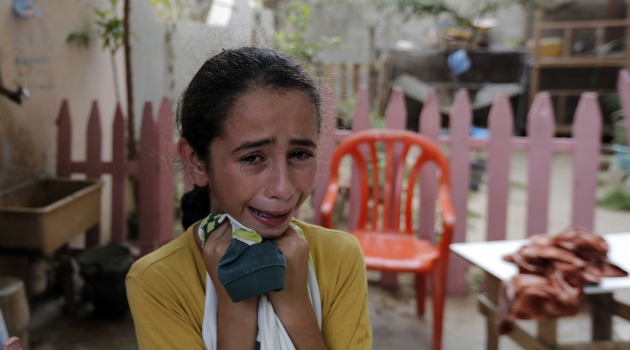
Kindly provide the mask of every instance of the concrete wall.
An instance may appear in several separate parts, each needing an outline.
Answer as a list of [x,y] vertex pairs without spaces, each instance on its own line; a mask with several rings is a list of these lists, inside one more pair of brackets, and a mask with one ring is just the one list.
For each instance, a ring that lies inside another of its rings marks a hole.
[[[24,181],[41,176],[52,176],[55,171],[56,141],[55,124],[62,98],[68,98],[74,118],[75,136],[73,154],[76,159],[83,159],[85,152],[85,130],[90,106],[93,99],[99,100],[104,126],[104,140],[110,138],[111,130],[108,125],[113,113],[115,100],[110,55],[100,49],[100,43],[95,37],[88,48],[66,43],[66,36],[73,31],[93,31],[92,14],[94,7],[106,8],[108,2],[101,0],[84,0],[32,1],[43,13],[38,19],[24,19],[15,15],[11,7],[11,1],[0,1],[0,65],[5,85],[14,89],[16,79],[22,80],[31,93],[31,98],[18,105],[0,96],[0,190]],[[123,65],[120,54],[116,59],[119,63],[121,79]],[[110,151],[106,146],[104,158],[110,157]],[[120,91],[124,95],[124,86]]]
[[270,46],[272,36],[272,14],[267,10],[263,11],[257,23],[255,12],[247,0],[235,0],[233,7],[233,15],[226,26],[215,26],[194,22],[179,21],[175,24],[171,21],[160,20],[154,13],[146,0],[133,1],[131,22],[134,35],[132,45],[132,61],[134,73],[134,93],[135,97],[134,108],[139,129],[140,115],[145,101],[151,101],[156,109],[163,97],[168,97],[175,106],[179,97],[193,76],[206,59],[224,49],[256,44],[260,46]]
[[[237,47],[252,44],[252,28],[255,28],[254,12],[246,0],[237,0],[235,4],[234,15],[225,27],[211,26],[196,22],[176,21],[160,18],[153,11],[147,0],[137,0],[132,3],[131,17],[132,45],[132,56],[134,95],[134,106],[136,138],[139,134],[143,108],[146,102],[152,102],[154,115],[156,115],[163,97],[170,99],[175,113],[179,97],[193,76],[207,58],[225,48]],[[258,43],[269,43],[269,34],[273,31],[260,29]],[[176,169],[175,159],[162,158],[164,169]],[[183,181],[176,181],[176,196],[182,195]],[[270,24],[271,14],[267,12],[262,15],[266,24]],[[174,140],[178,137],[175,124],[173,130]]]
[[[41,16],[34,19],[23,19],[13,12],[10,1],[0,1],[0,67],[5,85],[15,88],[14,80],[21,80],[32,96],[18,105],[0,95],[0,190],[40,177],[53,177],[56,171],[56,122],[62,98],[68,99],[73,119],[73,142],[72,155],[75,160],[85,160],[86,128],[92,101],[98,101],[101,115],[103,138],[103,160],[111,160],[111,127],[116,100],[111,56],[108,52],[101,49],[101,41],[96,37],[93,12],[95,8],[106,9],[110,2],[103,0],[78,0],[36,1],[31,2],[41,10]],[[102,229],[104,241],[110,237],[109,212],[109,179],[106,177],[103,191]],[[121,105],[125,108],[124,66],[122,50],[114,58],[118,67],[118,79],[120,87]],[[85,32],[91,35],[91,42],[86,48],[73,43],[67,43],[66,38],[70,32]],[[81,245],[82,236],[72,242]]]
[[[110,5],[108,0],[31,0],[41,11],[41,17],[34,19],[23,19],[13,13],[11,0],[0,1],[0,67],[5,85],[14,89],[16,79],[23,80],[32,97],[18,105],[0,95],[0,191],[25,181],[47,176],[54,176],[56,163],[56,120],[62,99],[68,98],[73,118],[73,160],[85,160],[85,133],[92,101],[97,100],[100,106],[103,136],[103,160],[111,160],[111,129],[116,99],[110,54],[100,48],[102,43],[96,35],[94,8],[105,9]],[[205,59],[225,48],[252,44],[252,35],[255,28],[258,35],[256,42],[260,45],[269,45],[272,33],[270,12],[263,12],[258,21],[247,0],[235,0],[232,17],[226,27],[212,27],[202,23],[164,22],[157,18],[147,0],[134,0],[132,4],[132,60],[134,75],[134,104],[136,132],[139,133],[143,105],[147,101],[153,102],[155,114],[163,96],[175,102],[183,89]],[[107,241],[110,236],[109,218],[110,194],[109,179],[106,175],[103,194],[102,229],[103,240]],[[118,78],[122,108],[126,110],[126,100],[123,49],[115,57],[118,68]],[[87,32],[93,38],[87,48],[73,43],[66,43],[66,38],[70,32]]]
[[[110,55],[101,49],[101,42],[95,35],[94,8],[106,9],[110,2],[106,0],[31,0],[42,12],[41,18],[26,20],[14,14],[9,0],[0,1],[0,68],[7,88],[14,88],[16,79],[23,80],[32,97],[18,105],[0,95],[0,191],[35,178],[56,175],[56,121],[62,98],[68,98],[73,118],[73,160],[85,160],[85,134],[92,101],[98,99],[102,120],[103,160],[111,160],[111,129],[116,101]],[[236,0],[234,8],[234,16],[226,27],[209,27],[201,23],[180,23],[176,25],[158,19],[146,0],[133,0],[132,5],[132,33],[136,129],[139,134],[141,112],[145,101],[152,101],[156,112],[162,98],[166,96],[175,101],[194,73],[206,58],[224,48],[252,44],[253,27],[258,31],[256,42],[260,45],[268,45],[273,32],[270,28],[272,16],[269,12],[263,12],[258,21],[247,0]],[[0,273],[18,276],[25,281],[29,295],[43,292],[46,287],[46,271],[51,268],[44,261],[18,256],[13,257],[0,255]],[[102,220],[101,231],[103,241],[110,240],[110,177],[105,176],[101,216]],[[88,48],[65,42],[68,33],[80,31],[92,34],[92,40]],[[123,50],[116,55],[122,107],[126,110]],[[71,245],[82,246],[82,237],[72,240]]]
[[[115,100],[110,54],[100,49],[100,40],[94,38],[88,48],[66,43],[66,38],[69,33],[77,31],[93,32],[93,11],[94,7],[105,8],[109,3],[104,0],[35,0],[31,2],[41,10],[41,17],[34,19],[23,19],[13,13],[11,0],[0,1],[0,66],[5,86],[11,89],[16,87],[15,80],[21,80],[30,91],[31,97],[18,105],[0,95],[0,191],[20,183],[40,177],[54,177],[56,156],[56,121],[62,98],[68,98],[73,118],[73,146],[72,153],[75,160],[82,160],[85,156],[85,133],[89,111],[93,100],[99,101],[103,125],[104,159],[111,160],[111,126]],[[50,268],[43,261],[19,256],[2,256],[0,258],[0,273],[19,277],[24,280],[29,294],[41,292],[46,288],[46,270]],[[109,238],[109,211],[102,210],[104,240]],[[116,59],[120,68],[120,81],[122,85],[123,62],[121,54]],[[102,204],[105,209],[109,207],[109,201],[105,199]],[[125,94],[124,83],[121,87],[121,97]],[[73,242],[81,244],[81,237]],[[107,184],[103,194],[109,191]]]

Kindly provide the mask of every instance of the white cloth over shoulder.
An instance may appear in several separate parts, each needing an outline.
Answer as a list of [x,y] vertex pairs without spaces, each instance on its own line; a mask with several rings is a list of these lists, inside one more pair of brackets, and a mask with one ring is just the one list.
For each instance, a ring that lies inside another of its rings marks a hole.
[[9,336],[4,317],[2,312],[0,309],[0,346],[7,340],[9,339]]
[[[260,344],[260,350],[294,350],[295,348],[279,317],[276,315],[272,305],[266,295],[260,295],[258,307],[258,331],[257,340]],[[215,350],[217,346],[217,295],[211,279],[208,273],[206,273],[206,294],[203,325],[202,326],[202,335],[205,345],[208,350]],[[321,306],[321,301],[318,284],[312,261],[309,264],[307,284],[311,303],[315,312],[318,324],[321,330],[322,319]],[[218,222],[222,222],[227,217],[230,221],[233,232],[239,229],[250,230],[229,215],[224,213]],[[301,229],[295,225],[291,224],[291,227],[296,230],[299,234],[303,235]],[[200,229],[198,233],[203,242],[203,231]]]

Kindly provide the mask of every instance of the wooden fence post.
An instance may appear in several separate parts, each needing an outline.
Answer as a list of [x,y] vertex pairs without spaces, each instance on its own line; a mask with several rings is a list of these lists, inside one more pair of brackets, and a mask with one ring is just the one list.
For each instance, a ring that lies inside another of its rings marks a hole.
[[125,142],[126,138],[126,122],[121,109],[120,104],[117,103],[114,118],[112,134],[113,134],[112,149],[112,165],[110,170],[112,179],[112,193],[111,210],[112,220],[111,229],[113,242],[120,243],[124,242],[127,238],[126,211],[125,184],[126,175],[127,175]]
[[576,110],[572,129],[572,133],[575,143],[573,154],[573,186],[572,223],[589,230],[593,230],[595,213],[593,209],[596,205],[597,173],[599,169],[600,147],[600,141],[602,125],[602,118],[597,93],[582,93]]
[[[435,222],[437,191],[436,173],[437,169],[436,165],[432,163],[428,163],[422,169],[420,175],[420,206],[418,214],[419,229],[417,234],[419,238],[427,240],[431,242],[435,242]],[[419,132],[437,144],[441,127],[441,114],[439,111],[439,103],[435,89],[431,88],[428,93],[419,117]],[[416,275],[415,285],[417,295],[426,296],[426,277],[421,275]],[[421,315],[425,313],[425,305],[422,303],[416,306]]]
[[513,115],[509,100],[506,95],[501,93],[496,98],[491,108],[489,116],[490,134],[488,141],[488,183],[492,183],[492,186],[488,186],[487,223],[487,240],[502,240],[506,238],[507,222],[507,214],[509,190],[509,185],[510,163],[512,147],[511,139],[513,134]]
[[[102,172],[101,166],[102,164],[102,133],[100,113],[98,103],[97,101],[93,101],[87,128],[85,172],[88,179],[100,179]],[[100,222],[94,227],[89,229],[86,233],[86,238],[85,243],[86,247],[90,247],[98,245],[100,242]]]
[[159,171],[155,161],[157,146],[157,138],[151,103],[147,102],[144,107],[141,128],[141,150],[138,161],[139,195],[140,200],[138,204],[139,208],[139,243],[141,254],[144,255],[152,251],[158,247],[154,239],[157,234],[157,212],[156,208],[158,185],[156,176],[156,172]]
[[[467,90],[458,90],[450,115],[450,124],[451,138],[450,155],[451,183],[452,197],[454,209],[458,224],[454,227],[453,243],[466,241],[466,232],[467,212],[468,194],[470,183],[470,130],[472,119],[472,108]],[[447,290],[451,293],[458,294],[464,294],[467,288],[465,271],[468,264],[461,258],[452,253],[448,269],[449,282]]]
[[528,115],[527,132],[529,140],[528,155],[528,180],[527,211],[525,215],[527,219],[526,228],[526,236],[547,232],[549,192],[552,157],[552,140],[554,133],[554,115],[553,108],[549,92],[542,92],[537,94],[532,105]]
[[[423,223],[419,228],[418,236],[423,239],[434,241],[435,225],[435,203],[437,196],[437,184],[435,180],[435,173],[437,170],[435,164],[428,164],[421,170],[421,192],[419,218],[419,222]],[[431,88],[426,97],[420,116],[419,125],[420,133],[426,137],[437,143],[440,132],[441,116],[439,109],[439,103],[435,89]]]
[[175,159],[175,155],[173,151],[173,129],[172,108],[170,102],[167,98],[163,98],[159,109],[157,123],[158,133],[157,131],[158,140],[157,151],[159,156],[154,159],[158,163],[157,182],[158,195],[157,202],[158,207],[157,216],[158,225],[157,229],[159,233],[156,237],[159,245],[161,245],[171,240],[174,235],[174,183],[173,168],[172,163]]
[[72,138],[72,128],[71,115],[68,100],[63,98],[57,121],[57,164],[56,171],[58,177],[68,178],[71,174],[71,160]]
[[388,129],[397,129],[402,130],[406,129],[407,115],[405,103],[404,98],[404,94],[401,88],[397,86],[393,86],[389,102],[386,108],[385,112],[385,116]]

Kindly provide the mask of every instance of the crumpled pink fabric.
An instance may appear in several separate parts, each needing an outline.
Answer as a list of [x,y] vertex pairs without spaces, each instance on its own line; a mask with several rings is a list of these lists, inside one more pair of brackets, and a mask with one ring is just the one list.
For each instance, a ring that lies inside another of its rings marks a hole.
[[3,345],[3,350],[23,350],[20,339],[14,336],[6,340]]
[[510,280],[502,284],[497,317],[497,330],[500,335],[512,331],[515,319],[550,319],[577,314],[580,310],[584,284],[599,284],[602,277],[617,277],[628,276],[627,272],[610,262],[607,257],[608,245],[602,236],[576,226],[571,226],[554,236],[543,234],[531,236],[529,243],[520,248],[517,252],[507,255],[504,259],[517,265],[519,273]]

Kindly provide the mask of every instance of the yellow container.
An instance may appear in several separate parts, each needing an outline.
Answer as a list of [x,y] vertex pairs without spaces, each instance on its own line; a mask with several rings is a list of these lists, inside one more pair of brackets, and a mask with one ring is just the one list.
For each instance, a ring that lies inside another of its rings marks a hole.
[[562,55],[563,47],[562,38],[556,37],[550,37],[548,38],[544,38],[540,39],[539,44],[538,57],[557,57]]

